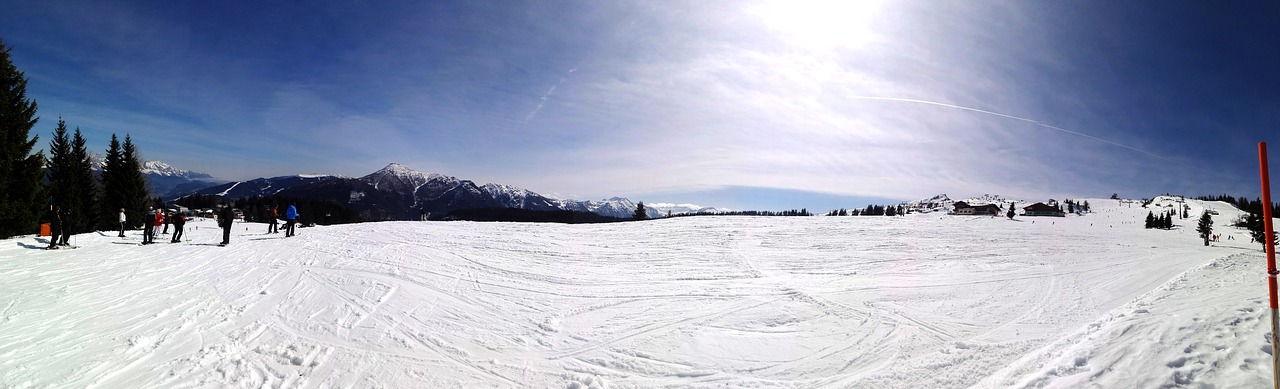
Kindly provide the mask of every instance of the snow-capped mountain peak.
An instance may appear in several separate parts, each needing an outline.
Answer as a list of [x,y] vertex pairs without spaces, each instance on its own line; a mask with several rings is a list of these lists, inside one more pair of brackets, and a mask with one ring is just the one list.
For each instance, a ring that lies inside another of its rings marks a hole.
[[166,163],[159,161],[145,161],[142,167],[142,173],[151,175],[171,177],[180,177],[189,179],[206,178],[213,178],[209,174],[180,169]]
[[385,167],[362,178],[377,188],[386,186],[390,186],[392,190],[408,190],[410,194],[415,190],[434,178],[443,176],[434,174],[430,174],[414,170],[404,165],[397,163],[390,163]]

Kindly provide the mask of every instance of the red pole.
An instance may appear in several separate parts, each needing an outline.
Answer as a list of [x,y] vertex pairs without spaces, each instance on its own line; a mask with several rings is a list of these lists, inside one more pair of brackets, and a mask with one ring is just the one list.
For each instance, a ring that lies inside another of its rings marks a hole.
[[1265,234],[1264,248],[1267,258],[1269,295],[1270,301],[1272,357],[1273,357],[1273,388],[1280,389],[1280,336],[1280,313],[1278,313],[1277,294],[1277,272],[1275,260],[1274,233],[1272,219],[1269,176],[1266,146],[1266,142],[1260,142],[1258,146],[1260,162],[1260,171],[1262,191],[1263,218]]

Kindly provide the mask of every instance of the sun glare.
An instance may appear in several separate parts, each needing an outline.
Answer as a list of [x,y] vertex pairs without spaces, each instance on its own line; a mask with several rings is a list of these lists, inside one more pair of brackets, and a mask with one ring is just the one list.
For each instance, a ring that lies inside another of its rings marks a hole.
[[870,42],[874,36],[875,15],[882,3],[877,0],[812,0],[808,1],[780,0],[767,0],[752,9],[753,13],[762,18],[766,25],[797,46],[812,50],[826,50],[840,48],[859,48]]

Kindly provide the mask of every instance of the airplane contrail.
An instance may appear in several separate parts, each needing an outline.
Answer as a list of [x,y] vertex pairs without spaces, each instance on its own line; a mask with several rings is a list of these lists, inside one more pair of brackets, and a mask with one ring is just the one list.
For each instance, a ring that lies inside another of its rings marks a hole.
[[1043,123],[1035,120],[1001,113],[974,108],[938,102],[924,100],[890,97],[868,96],[849,96],[849,98],[865,100],[872,100],[891,101],[932,105],[981,113],[1016,120],[1030,123],[1045,128],[1079,136],[1138,152],[1155,158],[1171,162],[1177,162],[1166,158],[1147,151],[1097,137],[1082,133]]

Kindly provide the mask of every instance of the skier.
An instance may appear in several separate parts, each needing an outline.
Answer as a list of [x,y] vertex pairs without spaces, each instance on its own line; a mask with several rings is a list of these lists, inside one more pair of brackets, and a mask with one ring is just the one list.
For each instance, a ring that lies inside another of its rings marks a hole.
[[144,232],[143,241],[141,244],[145,245],[147,244],[151,244],[153,240],[154,230],[154,225],[153,223],[155,215],[155,210],[152,208],[148,208],[147,214],[143,219],[143,225]]
[[278,216],[277,207],[273,205],[270,210],[270,224],[268,230],[268,234],[278,233]]
[[185,216],[181,212],[173,213],[172,220],[172,224],[174,225],[175,229],[174,233],[171,240],[171,243],[180,243],[184,232]]
[[48,213],[47,217],[50,223],[50,233],[49,244],[45,249],[57,249],[57,243],[61,234],[62,226],[61,214],[57,207],[52,207]]
[[219,246],[224,246],[229,244],[229,238],[232,225],[232,219],[234,218],[234,214],[230,205],[229,204],[225,204],[219,215],[219,224],[223,229],[223,239]]
[[70,211],[63,211],[61,215],[62,217],[62,231],[61,238],[59,242],[59,246],[69,246],[69,241],[72,229],[72,221]]
[[294,236],[298,214],[294,205],[290,204],[286,211],[286,237],[290,237]]
[[118,218],[120,225],[120,231],[118,237],[124,238],[125,236],[126,218],[125,209],[121,208],[119,213]]
[[163,213],[166,215],[164,219],[163,225],[163,229],[162,234],[166,234],[170,233],[168,231],[170,223],[171,223],[169,219],[172,218],[173,214],[172,212],[166,211]]

